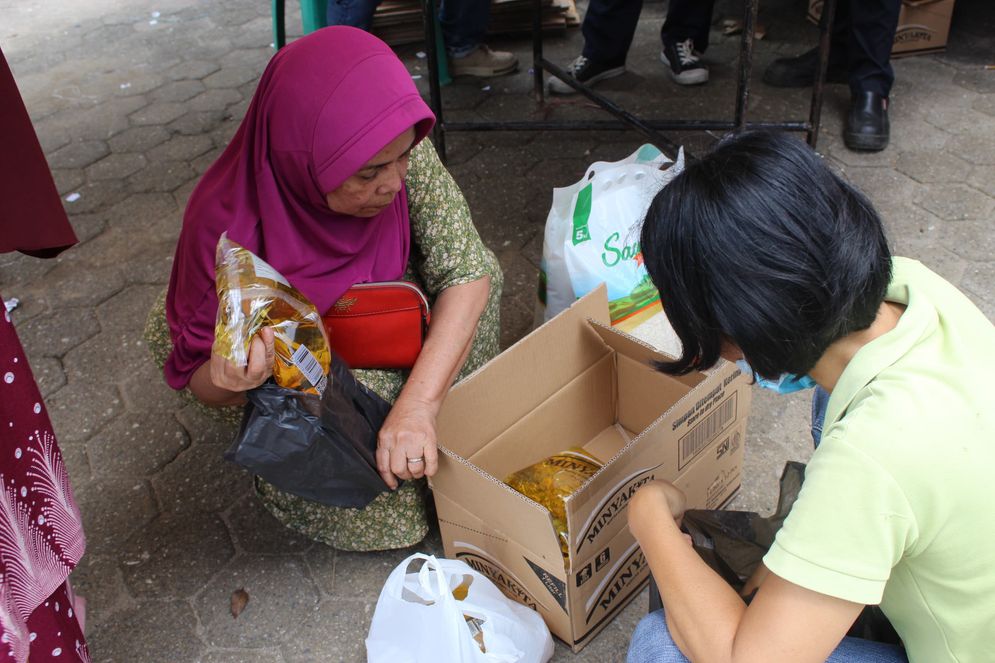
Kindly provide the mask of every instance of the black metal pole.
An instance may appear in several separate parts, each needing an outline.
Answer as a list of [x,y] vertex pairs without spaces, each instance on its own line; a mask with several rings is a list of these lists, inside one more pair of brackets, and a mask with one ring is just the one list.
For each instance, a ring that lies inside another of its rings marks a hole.
[[649,126],[641,119],[619,106],[609,99],[593,91],[585,85],[579,83],[563,69],[557,65],[542,58],[535,64],[545,69],[555,76],[575,89],[583,95],[597,104],[603,109],[646,136],[651,142],[672,158],[676,158],[679,146]]
[[[430,97],[429,105],[436,118],[436,122],[433,129],[433,139],[437,152],[444,163],[446,159],[445,130],[440,83],[438,69],[438,59],[440,55],[437,48],[436,21],[435,22],[436,8],[435,0],[423,0],[423,12],[425,39],[425,47],[428,61]],[[446,57],[443,52],[442,57]]]
[[[633,130],[632,124],[619,120],[514,120],[510,121],[447,121],[446,132],[465,131],[479,131],[483,132],[504,131],[612,131]],[[643,124],[653,130],[660,131],[729,131],[739,128],[733,121],[702,120],[642,120]],[[794,121],[792,122],[748,122],[741,128],[752,129],[764,129],[788,131],[807,132],[810,127],[808,121]]]
[[285,0],[273,0],[272,4],[274,40],[273,45],[275,50],[279,50],[284,46],[286,41],[285,22]]
[[745,126],[753,59],[753,49],[759,0],[748,0],[745,4],[745,12],[741,47],[738,65],[738,73],[737,94],[734,121],[737,130],[742,130]]
[[835,18],[836,0],[825,0],[820,21],[819,59],[817,73],[813,86],[809,120],[808,143],[815,150],[819,133],[826,75],[828,67],[833,27]]
[[543,69],[540,65],[543,59],[542,9],[542,0],[534,0],[533,7],[533,23],[532,27],[533,47],[533,64],[532,69],[535,99],[539,104],[543,104],[545,94]]

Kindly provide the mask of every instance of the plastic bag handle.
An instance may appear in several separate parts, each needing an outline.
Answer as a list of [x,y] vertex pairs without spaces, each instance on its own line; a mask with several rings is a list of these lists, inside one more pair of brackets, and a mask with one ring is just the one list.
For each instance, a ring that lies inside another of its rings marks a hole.
[[[425,561],[419,572],[419,582],[423,589],[431,594],[437,591],[439,599],[445,602],[447,597],[455,600],[452,596],[448,582],[435,556],[427,555],[416,553],[413,557],[418,556]],[[437,587],[434,590],[431,585],[431,580],[430,575],[434,575]]]
[[400,599],[404,590],[405,579],[408,574],[407,571],[411,563],[419,559],[428,561],[430,557],[422,553],[414,553],[397,566],[392,571],[385,583],[383,591],[395,598]]

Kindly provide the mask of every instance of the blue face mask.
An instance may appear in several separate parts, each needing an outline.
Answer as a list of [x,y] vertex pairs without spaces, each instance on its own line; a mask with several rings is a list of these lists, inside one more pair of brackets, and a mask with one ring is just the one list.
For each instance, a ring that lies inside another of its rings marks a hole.
[[737,366],[745,375],[752,375],[755,379],[758,386],[765,388],[780,394],[787,394],[815,387],[817,383],[809,375],[796,375],[785,373],[780,376],[777,380],[769,380],[755,373],[752,368],[744,359],[735,361]]

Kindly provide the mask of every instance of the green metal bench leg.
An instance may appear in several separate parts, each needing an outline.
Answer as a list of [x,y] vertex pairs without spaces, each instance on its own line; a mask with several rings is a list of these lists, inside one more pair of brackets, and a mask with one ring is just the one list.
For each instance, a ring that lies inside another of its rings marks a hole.
[[272,0],[273,30],[274,41],[273,44],[275,49],[278,50],[284,46],[286,41],[285,24],[285,4],[284,0]]
[[438,14],[433,17],[435,25],[435,46],[437,54],[437,68],[439,84],[443,86],[450,84],[452,81],[448,68],[448,58]]
[[[300,0],[303,34],[308,34],[327,26],[327,0]],[[274,48],[278,50],[286,44],[285,17],[285,0],[272,0]]]
[[300,0],[303,30],[303,34],[308,34],[322,28],[327,26],[327,0]]

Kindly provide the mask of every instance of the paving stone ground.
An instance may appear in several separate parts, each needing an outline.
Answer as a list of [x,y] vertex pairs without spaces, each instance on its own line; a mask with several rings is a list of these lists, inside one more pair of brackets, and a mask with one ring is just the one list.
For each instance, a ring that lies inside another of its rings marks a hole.
[[[145,312],[166,283],[185,201],[196,181],[236,130],[263,67],[272,55],[270,3],[259,0],[95,0],[67,3],[50,0],[0,0],[0,44],[11,64],[81,243],[54,262],[9,255],[0,257],[0,291],[23,302],[12,315],[44,392],[84,517],[89,549],[72,580],[89,601],[87,632],[94,661],[285,663],[364,660],[363,641],[381,585],[392,567],[410,551],[369,554],[341,553],[284,530],[253,498],[249,476],[219,458],[231,432],[206,420],[165,387],[140,338]],[[840,136],[846,89],[829,88],[819,149],[829,162],[869,195],[885,218],[896,253],[917,257],[968,293],[989,317],[995,318],[995,70],[995,14],[986,0],[958,0],[947,53],[897,60],[892,106],[893,144],[878,155],[846,151]],[[531,329],[543,226],[553,187],[575,182],[593,160],[623,158],[643,141],[631,132],[449,134],[449,163],[487,243],[497,252],[506,275],[502,340],[505,348]],[[665,5],[647,1],[625,75],[603,85],[621,104],[647,116],[716,118],[731,115],[737,42],[713,30],[710,84],[699,89],[677,88],[658,63],[657,35]],[[808,397],[756,393],[738,508],[768,512],[775,501],[777,478],[785,459],[808,459]],[[519,73],[492,81],[459,80],[444,90],[448,119],[602,118],[588,103],[558,99],[540,111],[530,96],[530,42],[523,38],[500,38],[493,44],[517,51],[524,64]],[[801,52],[815,41],[815,29],[803,21],[804,2],[770,1],[760,13],[768,34],[757,46],[752,119],[804,118],[808,91],[771,89],[759,82],[759,73],[774,57]],[[579,656],[558,643],[555,661],[621,661],[634,626],[646,609],[645,591]],[[546,53],[565,64],[581,50],[579,30],[547,39]],[[229,596],[243,586],[252,599],[237,621],[229,616]],[[676,135],[695,152],[706,149],[715,135]],[[413,74],[425,74],[425,64],[410,47],[402,52]],[[442,553],[437,532],[417,549]],[[300,23],[293,3],[287,3],[292,38]],[[715,18],[735,12],[735,5],[720,1]]]

